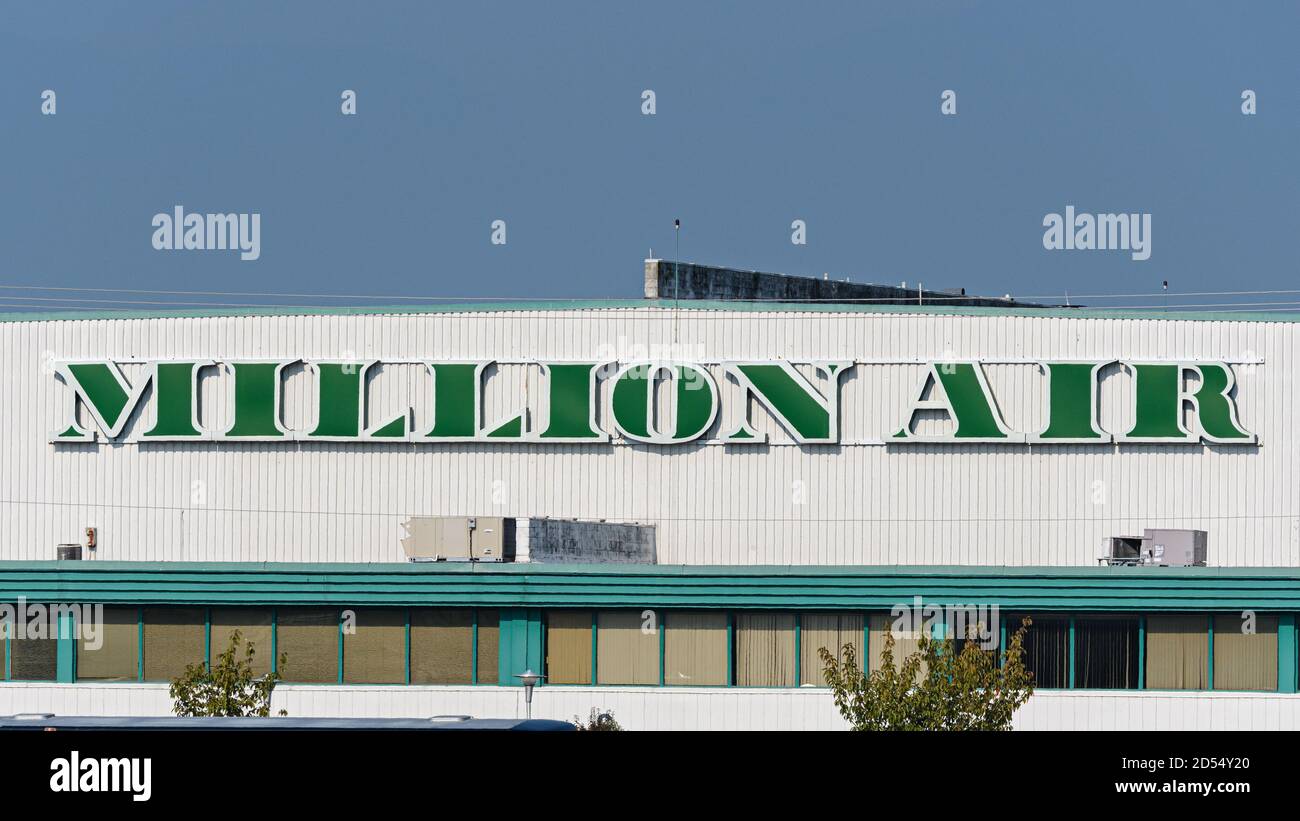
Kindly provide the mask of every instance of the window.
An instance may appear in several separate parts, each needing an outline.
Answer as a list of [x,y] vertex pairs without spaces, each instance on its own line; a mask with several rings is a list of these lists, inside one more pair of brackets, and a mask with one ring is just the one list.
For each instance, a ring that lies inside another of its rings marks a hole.
[[[473,680],[473,611],[468,609],[414,608],[410,610],[411,623],[410,652],[411,680],[412,684],[470,684]],[[484,635],[480,629],[480,642]]]
[[[76,649],[76,679],[86,681],[136,681],[139,677],[139,610],[135,607],[103,607],[101,623],[79,625]],[[83,608],[83,614],[94,613],[93,608]]]
[[[931,625],[926,625],[920,629],[909,631],[898,631],[893,629],[895,618],[888,614],[873,614],[869,619],[870,629],[868,652],[870,656],[866,669],[873,672],[882,669],[883,663],[881,655],[886,643],[885,636],[887,632],[892,633],[895,642],[892,652],[893,666],[897,669],[901,668],[907,657],[918,650],[920,638]],[[926,667],[924,662],[918,670],[918,676],[925,676]]]
[[343,632],[343,680],[347,683],[362,683],[385,684],[406,683],[406,612],[404,608],[359,608],[355,611],[355,630]]
[[1208,622],[1204,615],[1154,615],[1147,618],[1146,629],[1146,675],[1145,686],[1150,689],[1189,690],[1208,690],[1209,649]]
[[735,683],[739,686],[791,687],[795,685],[795,649],[794,630],[795,620],[793,614],[773,613],[738,613],[735,617]]
[[287,655],[282,675],[285,682],[334,683],[338,681],[338,661],[340,622],[338,610],[332,607],[284,607],[277,609],[277,653]]
[[552,611],[546,614],[546,650],[547,682],[551,684],[592,684],[592,634],[593,614],[588,611]]
[[1238,614],[1215,616],[1214,621],[1213,655],[1214,661],[1214,689],[1276,691],[1278,677],[1277,616],[1255,613],[1253,633],[1243,632],[1250,625]]
[[670,612],[665,614],[665,658],[664,683],[670,686],[711,686],[727,684],[728,656],[727,614],[723,612]]
[[1138,685],[1138,620],[1134,618],[1094,617],[1075,619],[1075,686],[1081,688],[1104,689],[1136,689]]
[[271,672],[273,660],[272,625],[272,608],[243,608],[211,608],[210,620],[209,663],[214,664],[220,655],[227,650],[232,635],[237,630],[241,636],[235,657],[238,662],[245,658],[246,646],[253,643],[252,671],[257,677]]
[[[1069,687],[1069,622],[1067,618],[1041,616],[1032,616],[1032,623],[1026,630],[1023,647],[1025,668],[1034,673],[1034,687],[1045,689]],[[1011,623],[1019,625],[1021,619],[1018,615]]]
[[597,678],[599,684],[628,685],[652,685],[659,683],[659,640],[657,619],[652,615],[644,619],[641,611],[604,611],[597,614]]
[[987,613],[974,606],[951,609],[945,619],[945,636],[952,638],[952,651],[957,657],[963,653],[968,644],[972,644],[985,654],[992,668],[1000,668],[1003,648],[1001,644],[1001,634],[1004,623],[1008,630],[1008,640],[1020,626],[1018,621],[1014,623],[1005,623],[998,618],[989,619]]
[[10,678],[14,680],[37,681],[55,681],[57,677],[57,630],[56,635],[45,638],[19,638],[15,636],[9,641],[10,665]]
[[143,611],[143,668],[145,680],[154,681],[170,680],[184,673],[186,666],[204,661],[206,637],[206,609],[199,608],[145,607]]
[[[992,631],[985,631],[984,635],[977,634],[972,637],[958,637],[954,632],[952,644],[953,653],[958,657],[962,654],[968,644],[972,644],[987,655],[992,668],[1000,668],[1002,661],[1002,656],[1004,649],[1001,644],[1000,629],[1001,625],[994,625]],[[1015,630],[1009,628],[1008,641]],[[992,646],[985,646],[991,642]]]
[[863,649],[864,617],[860,614],[811,613],[800,616],[800,644],[801,684],[806,685],[825,686],[824,667],[818,651],[823,647],[834,654],[841,663],[844,657],[843,648],[847,645],[852,646],[859,665],[864,664]]

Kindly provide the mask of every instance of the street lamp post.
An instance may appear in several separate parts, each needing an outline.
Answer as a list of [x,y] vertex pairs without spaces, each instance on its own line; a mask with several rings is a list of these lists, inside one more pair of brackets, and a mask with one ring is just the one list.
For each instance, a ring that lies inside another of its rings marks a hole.
[[533,672],[529,667],[524,673],[516,674],[516,678],[520,678],[525,690],[526,712],[527,719],[531,719],[531,706],[534,687],[546,676]]

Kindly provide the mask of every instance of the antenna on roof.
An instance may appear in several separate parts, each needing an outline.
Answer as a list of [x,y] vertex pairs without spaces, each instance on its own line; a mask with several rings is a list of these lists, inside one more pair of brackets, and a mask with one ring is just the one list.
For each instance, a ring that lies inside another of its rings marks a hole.
[[674,269],[674,306],[673,341],[675,346],[677,339],[677,310],[679,306],[679,279],[678,264],[680,256],[680,230],[681,222],[679,218],[674,218],[675,244]]

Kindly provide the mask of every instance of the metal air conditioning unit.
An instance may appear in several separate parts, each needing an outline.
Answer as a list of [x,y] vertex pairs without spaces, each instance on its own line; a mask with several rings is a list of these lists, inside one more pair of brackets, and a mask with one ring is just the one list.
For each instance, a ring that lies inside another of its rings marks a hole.
[[1207,566],[1208,531],[1181,529],[1153,529],[1147,528],[1142,537],[1128,536],[1115,536],[1104,539],[1104,555],[1099,558],[1099,563],[1123,566],[1143,565],[1148,566]]
[[1131,536],[1114,536],[1103,539],[1105,553],[1098,562],[1113,565],[1135,565],[1143,563],[1142,558],[1142,552],[1143,538]]
[[1184,529],[1146,529],[1143,534],[1144,548],[1150,554],[1150,564],[1162,566],[1206,566],[1208,531]]
[[515,519],[500,517],[448,517],[412,517],[402,524],[406,534],[400,541],[407,558],[412,561],[514,561]]

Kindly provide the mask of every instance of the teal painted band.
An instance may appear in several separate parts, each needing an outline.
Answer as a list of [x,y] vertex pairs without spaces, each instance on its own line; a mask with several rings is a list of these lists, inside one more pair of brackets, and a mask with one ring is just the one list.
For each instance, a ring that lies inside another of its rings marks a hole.
[[860,666],[861,670],[865,672],[870,670],[871,651],[870,642],[870,622],[871,616],[865,613],[863,619],[862,644],[862,658]]
[[76,678],[76,629],[73,612],[66,612],[57,614],[55,638],[56,642],[56,681],[64,683],[75,682]]
[[1005,659],[1005,654],[1007,649],[1008,635],[1007,627],[1005,621],[1000,621],[999,650],[996,657],[997,666],[1001,668]]
[[1278,691],[1282,693],[1297,693],[1297,650],[1296,619],[1294,613],[1286,613],[1279,616],[1277,641],[1278,651]]
[[1300,611],[1300,568],[1233,568],[775,567],[527,565],[428,564],[146,563],[95,561],[72,567],[53,562],[0,562],[0,602],[25,597],[33,601],[192,605],[257,605],[320,604],[493,607],[762,609],[773,610],[887,610],[918,595],[935,604],[997,604],[1003,609],[1042,612],[1208,612],[1246,609],[1283,613]]

